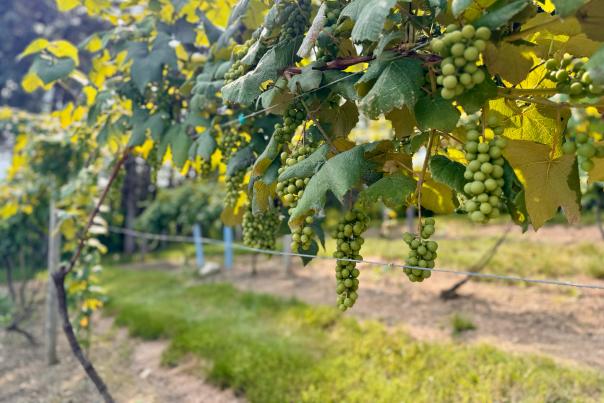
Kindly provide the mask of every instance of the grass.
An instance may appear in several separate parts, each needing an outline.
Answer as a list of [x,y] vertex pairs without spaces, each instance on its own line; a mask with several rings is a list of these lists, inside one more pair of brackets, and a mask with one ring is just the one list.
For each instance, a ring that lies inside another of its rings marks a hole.
[[103,282],[110,297],[109,311],[116,315],[117,323],[127,327],[132,335],[150,339],[161,337],[170,339],[170,346],[163,356],[164,364],[175,364],[185,354],[195,354],[209,364],[205,375],[216,383],[243,392],[251,402],[385,402],[402,401],[425,402],[476,402],[499,401],[548,402],[589,402],[604,400],[604,376],[588,370],[559,366],[550,359],[528,355],[511,355],[486,345],[471,346],[448,343],[428,343],[411,339],[403,330],[388,328],[376,322],[359,322],[328,307],[313,307],[294,300],[286,300],[266,295],[238,291],[230,285],[214,283],[188,286],[191,278],[179,273],[130,271],[122,268],[107,268],[103,275]]
[[474,330],[476,329],[476,325],[468,318],[463,315],[457,313],[452,316],[451,320],[452,332],[454,336],[458,336],[467,331]]

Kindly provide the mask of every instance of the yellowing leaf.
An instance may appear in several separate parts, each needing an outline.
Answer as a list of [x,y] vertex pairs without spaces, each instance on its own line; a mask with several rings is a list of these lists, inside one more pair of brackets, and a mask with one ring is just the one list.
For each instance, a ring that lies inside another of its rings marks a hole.
[[146,139],[144,143],[141,145],[134,148],[134,153],[138,154],[145,159],[147,159],[151,150],[153,149],[154,144],[153,140],[149,139]]
[[22,80],[21,85],[24,90],[29,93],[33,92],[39,88],[43,88],[45,87],[43,82],[35,73],[30,71],[24,76]]
[[490,110],[498,112],[503,118],[503,124],[505,127],[503,135],[511,139],[524,140],[546,144],[551,146],[555,143],[557,148],[561,143],[561,136],[556,133],[561,133],[562,127],[568,117],[568,112],[564,111],[560,111],[560,122],[557,122],[558,117],[554,109],[533,104],[526,106],[517,104],[515,101],[502,98],[489,102]]
[[60,228],[61,232],[66,239],[71,240],[75,238],[77,234],[77,229],[74,220],[70,219],[68,219],[63,221]]
[[38,38],[31,42],[25,49],[24,51],[17,56],[17,59],[21,59],[29,55],[37,53],[47,48],[49,41],[46,39],[42,38]]
[[604,182],[604,158],[597,158],[592,160],[594,163],[594,168],[589,172],[588,173],[588,181],[589,183],[600,182]]
[[100,39],[98,35],[94,35],[88,42],[86,46],[86,50],[92,53],[95,53],[99,51],[103,48],[103,44],[101,39]]
[[[565,155],[556,159],[551,158],[551,148],[545,145],[527,141],[509,141],[507,147],[503,150],[506,158],[517,173],[525,188],[525,196],[526,206],[533,226],[536,230],[556,214],[560,206],[563,210],[569,223],[575,223],[580,217],[580,196],[576,163],[574,155]],[[576,184],[576,189],[570,188],[572,183]]]
[[1,208],[0,206],[0,219],[4,220],[9,218],[14,215],[19,211],[19,207],[17,203],[13,202],[12,202],[4,204]]
[[453,191],[447,186],[437,182],[430,178],[428,178],[423,182],[422,190],[421,205],[437,214],[451,214],[456,208],[454,201]]
[[59,11],[64,12],[68,11],[80,5],[80,1],[78,0],[56,0],[57,7]]
[[89,106],[93,104],[96,98],[97,92],[97,91],[94,87],[90,86],[85,86],[83,89],[83,93],[85,94],[86,100],[86,104]]
[[64,40],[57,40],[59,41],[54,41],[48,44],[47,50],[54,55],[59,58],[67,57],[72,59],[77,66],[79,63],[78,51],[77,47],[68,41]]

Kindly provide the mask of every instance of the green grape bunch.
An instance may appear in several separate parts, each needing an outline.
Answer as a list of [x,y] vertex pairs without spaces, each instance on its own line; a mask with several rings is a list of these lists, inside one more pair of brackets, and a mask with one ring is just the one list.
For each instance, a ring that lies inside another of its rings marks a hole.
[[243,229],[243,241],[246,246],[261,249],[274,250],[276,246],[276,236],[279,225],[279,215],[277,209],[271,208],[265,211],[254,214],[250,204],[243,217],[242,227]]
[[484,68],[479,65],[481,53],[486,49],[487,43],[491,36],[491,30],[486,27],[475,28],[471,25],[465,25],[461,30],[456,24],[452,24],[447,27],[445,35],[431,40],[431,50],[443,57],[440,66],[440,73],[436,79],[437,84],[442,87],[441,96],[448,100],[460,95],[464,92],[483,82],[486,77]]
[[233,62],[229,68],[229,69],[224,75],[225,85],[237,79],[242,76],[248,71],[250,67],[242,62],[242,60],[248,52],[251,46],[254,44],[255,40],[251,38],[241,45],[235,47],[232,54]]
[[279,144],[285,144],[290,142],[295,133],[296,130],[303,122],[306,117],[304,106],[301,101],[295,101],[289,104],[284,114],[283,123],[279,123],[275,124],[273,136]]
[[221,144],[220,143],[223,158],[223,162],[227,163],[234,154],[240,149],[244,147],[247,143],[247,139],[239,129],[231,125],[225,132],[223,132]]
[[[277,183],[277,194],[288,209],[288,213],[291,215],[299,200],[303,195],[306,187],[310,180],[310,176],[305,178],[291,178]],[[301,225],[292,229],[292,240],[291,247],[293,251],[303,250],[307,252],[310,248],[315,235],[312,226],[314,220],[312,216],[308,214],[303,220]],[[281,155],[282,165],[279,169],[279,174],[283,172],[286,168],[304,160],[315,151],[316,147],[310,144],[306,144],[295,148],[290,152],[284,151]]]
[[584,171],[589,172],[594,169],[595,165],[593,158],[604,158],[604,145],[598,145],[596,142],[596,137],[601,135],[591,127],[591,119],[599,120],[600,117],[588,119],[585,115],[579,118],[580,124],[572,126],[565,136],[565,141],[562,146],[562,150],[564,154],[575,154],[579,161],[580,168]]
[[560,61],[553,58],[546,61],[545,66],[548,71],[547,78],[556,83],[556,88],[562,93],[567,94],[572,98],[580,98],[588,96],[598,96],[604,93],[604,87],[593,82],[589,72],[586,71],[585,64],[588,60],[587,58],[576,58],[569,53],[565,53]]
[[225,202],[225,206],[230,207],[234,207],[238,201],[240,193],[244,190],[244,182],[246,171],[245,169],[241,169],[231,175],[226,175],[225,179],[226,187]]
[[508,142],[501,136],[503,129],[497,116],[489,116],[488,125],[495,134],[494,139],[487,142],[484,138],[481,143],[481,136],[477,126],[468,128],[466,135],[467,141],[464,146],[468,163],[463,177],[468,181],[464,187],[464,192],[472,197],[466,201],[464,207],[472,221],[478,223],[486,223],[491,219],[499,216],[502,202],[504,179],[504,169],[505,161],[503,157],[503,150]]
[[336,27],[341,11],[345,5],[339,0],[328,0],[324,3],[326,6],[326,10],[325,15],[326,19],[324,28],[317,38],[318,48],[316,54],[317,61],[325,63],[336,58],[340,49],[339,45],[336,38]]
[[210,160],[208,160],[202,159],[200,165],[200,169],[199,173],[200,177],[205,179],[211,177],[214,171],[212,167],[212,164]]
[[[370,220],[369,216],[357,208],[354,208],[343,215],[333,235],[337,242],[337,249],[333,256],[338,259],[347,259],[362,260],[360,250],[364,242],[362,235],[368,227]],[[356,262],[344,260],[338,260],[336,267],[336,291],[338,295],[337,300],[338,307],[341,311],[345,311],[354,305],[358,297],[357,291],[359,283],[358,279],[360,272],[356,267]]]
[[411,282],[421,282],[425,279],[431,277],[431,271],[427,270],[423,270],[420,268],[434,268],[437,255],[438,243],[428,239],[435,233],[435,222],[434,218],[426,218],[420,224],[420,232],[419,236],[409,232],[403,233],[403,240],[409,246],[410,250],[404,266],[410,266],[403,269]]
[[282,28],[279,38],[279,42],[295,40],[299,36],[304,34],[310,23],[311,7],[311,0],[285,0],[279,2],[277,6],[279,14],[279,19],[278,23]]

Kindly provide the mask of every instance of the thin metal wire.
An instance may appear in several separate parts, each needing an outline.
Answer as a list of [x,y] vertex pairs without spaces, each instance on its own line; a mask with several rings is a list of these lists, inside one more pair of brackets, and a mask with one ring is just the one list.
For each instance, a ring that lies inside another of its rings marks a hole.
[[[416,269],[424,271],[447,273],[456,275],[510,281],[514,281],[539,284],[604,290],[604,285],[578,283],[551,279],[537,279],[506,275],[501,275],[477,272],[462,271],[444,268],[426,268],[401,264],[392,262],[387,262],[368,260],[361,260],[299,253],[291,252],[286,252],[249,247],[238,243],[232,243],[234,249],[242,250],[270,255],[301,257],[316,259],[341,261],[352,262],[363,264],[376,265],[389,268],[408,269]],[[129,235],[145,239],[185,243],[195,243],[195,238],[186,236],[177,236],[161,234],[156,234],[114,227],[109,227],[110,232]],[[225,241],[210,238],[200,237],[202,243],[207,244],[224,245]]]

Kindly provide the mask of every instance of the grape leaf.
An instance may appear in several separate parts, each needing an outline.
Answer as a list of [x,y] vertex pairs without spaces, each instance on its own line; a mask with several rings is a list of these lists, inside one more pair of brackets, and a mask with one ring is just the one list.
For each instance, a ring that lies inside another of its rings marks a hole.
[[469,114],[474,113],[481,109],[484,105],[486,101],[493,99],[497,97],[497,86],[487,74],[487,78],[480,84],[475,86],[471,89],[466,91],[455,99],[462,106],[465,112]]
[[315,89],[319,87],[321,83],[322,79],[322,71],[314,69],[312,65],[302,68],[301,74],[296,75],[289,81],[288,86],[291,92],[296,93],[301,93],[310,91]]
[[573,165],[577,165],[574,155],[565,155],[556,159],[551,159],[551,147],[529,141],[515,140],[509,142],[504,151],[504,155],[514,169],[519,179],[523,183],[525,190],[526,206],[533,226],[536,230],[556,214],[558,207],[561,207],[565,214],[569,223],[576,223],[580,216],[580,193],[577,192],[578,188],[573,182],[578,182],[578,174],[573,174]]
[[422,187],[422,194],[421,205],[437,214],[450,214],[455,210],[456,206],[454,199],[455,199],[452,191],[448,186],[435,181],[431,178],[426,178]]
[[378,1],[370,0],[354,0],[344,8],[340,15],[340,20],[346,17],[348,17],[355,21],[351,36],[354,42],[370,41],[374,42],[378,40],[383,28],[386,18],[389,14],[391,9],[397,2],[397,0],[382,0]]
[[579,7],[581,7],[585,2],[581,0],[552,0],[558,15],[562,17],[566,17],[571,15],[575,13]]
[[407,198],[416,189],[416,181],[413,179],[398,172],[391,175],[387,175],[360,192],[357,202],[365,206],[370,206],[376,203],[380,200],[387,206],[394,209],[397,209],[406,204]]
[[444,99],[439,95],[432,97],[424,94],[420,97],[415,106],[415,116],[418,126],[422,130],[435,129],[449,132],[455,129],[461,113],[453,106],[451,102]]
[[[485,63],[491,76],[498,75],[505,80],[515,85],[523,81],[533,66],[533,60],[530,49],[524,46],[518,46],[505,42],[500,42],[497,47],[493,43],[489,43],[483,55]],[[510,59],[515,62],[510,63]]]
[[451,10],[453,14],[453,16],[457,18],[458,17],[473,3],[473,0],[453,0],[451,4]]
[[160,156],[163,156],[168,146],[170,147],[174,164],[178,167],[182,167],[188,158],[188,153],[192,142],[190,137],[189,137],[181,124],[173,124],[161,140],[160,145]]
[[604,0],[591,0],[577,11],[576,16],[581,25],[583,32],[590,38],[597,41],[604,41],[604,29],[602,29],[604,22]]
[[424,80],[424,76],[420,61],[415,59],[399,59],[388,62],[388,63],[371,89],[361,101],[360,105],[370,118],[374,119],[382,114],[386,114],[396,108],[400,109],[404,106],[411,108],[415,105],[421,93],[421,86]]
[[358,79],[359,75],[344,72],[337,70],[327,70],[323,72],[323,86],[329,86],[331,91],[342,96],[343,97],[348,100],[355,101],[359,98],[357,93],[354,87],[356,83],[355,77]]
[[56,59],[42,58],[41,56],[37,56],[32,64],[31,69],[45,84],[47,84],[66,77],[75,69],[75,62],[70,58],[60,58]]
[[442,155],[434,155],[430,161],[430,171],[433,179],[450,187],[459,193],[464,193],[463,188],[466,182],[465,177],[464,179],[465,166],[458,162],[453,161]]
[[304,178],[312,176],[317,171],[318,167],[327,161],[327,155],[329,151],[329,146],[325,144],[316,150],[309,156],[303,160],[285,169],[279,177],[279,181],[283,181],[295,178]]
[[226,175],[232,175],[240,170],[245,169],[252,165],[255,159],[252,147],[248,145],[235,153],[228,162],[226,171]]
[[151,82],[157,82],[161,80],[163,66],[167,65],[173,68],[177,68],[177,60],[175,50],[169,44],[171,37],[162,31],[158,33],[149,52],[146,42],[130,42],[128,46],[128,59],[134,60],[131,67],[131,78],[139,92],[143,93],[146,85]]
[[291,41],[283,41],[278,44],[265,53],[259,61],[255,69],[234,81],[226,85],[222,89],[222,94],[225,101],[247,105],[252,103],[262,92],[262,84],[268,81],[276,81],[283,69],[293,64],[295,60],[295,51],[299,46],[302,39],[299,37]]
[[604,44],[590,59],[585,66],[590,75],[593,82],[600,85],[604,85]]
[[295,223],[305,214],[310,210],[319,211],[325,205],[327,192],[330,191],[341,201],[345,194],[359,182],[364,172],[370,170],[372,164],[365,160],[364,153],[374,147],[374,144],[363,144],[341,153],[335,156],[322,165],[318,171],[311,178],[307,186],[303,195],[298,202],[290,217],[290,223]]
[[347,101],[343,105],[332,108],[322,108],[319,113],[318,117],[321,123],[325,123],[328,125],[324,128],[329,131],[331,136],[336,137],[343,137],[347,136],[359,121],[359,114],[358,109],[355,103],[351,101]]
[[204,161],[210,161],[212,155],[217,148],[217,144],[215,139],[212,135],[211,130],[207,129],[196,139],[190,151],[190,157],[196,156],[200,156]]
[[413,115],[407,107],[403,107],[400,109],[394,109],[384,116],[385,118],[391,121],[395,134],[396,138],[402,138],[410,136],[414,133],[415,126],[417,124]]
[[[484,26],[494,30],[507,23],[516,15],[526,8],[530,3],[526,0],[517,0],[492,10],[490,10],[484,15],[475,21],[474,21],[473,25],[477,27]],[[495,3],[499,5],[499,2]]]
[[591,160],[594,162],[594,167],[588,174],[588,183],[600,182],[604,182],[604,158],[596,158]]
[[528,106],[519,106],[513,101],[502,99],[497,99],[489,103],[490,110],[497,112],[503,117],[504,132],[504,136],[512,139],[533,141],[544,144],[551,145],[555,142],[557,148],[561,143],[561,136],[557,136],[569,115],[567,111],[561,111],[560,116],[560,122],[557,122],[557,114],[554,108],[539,106],[532,104]]

